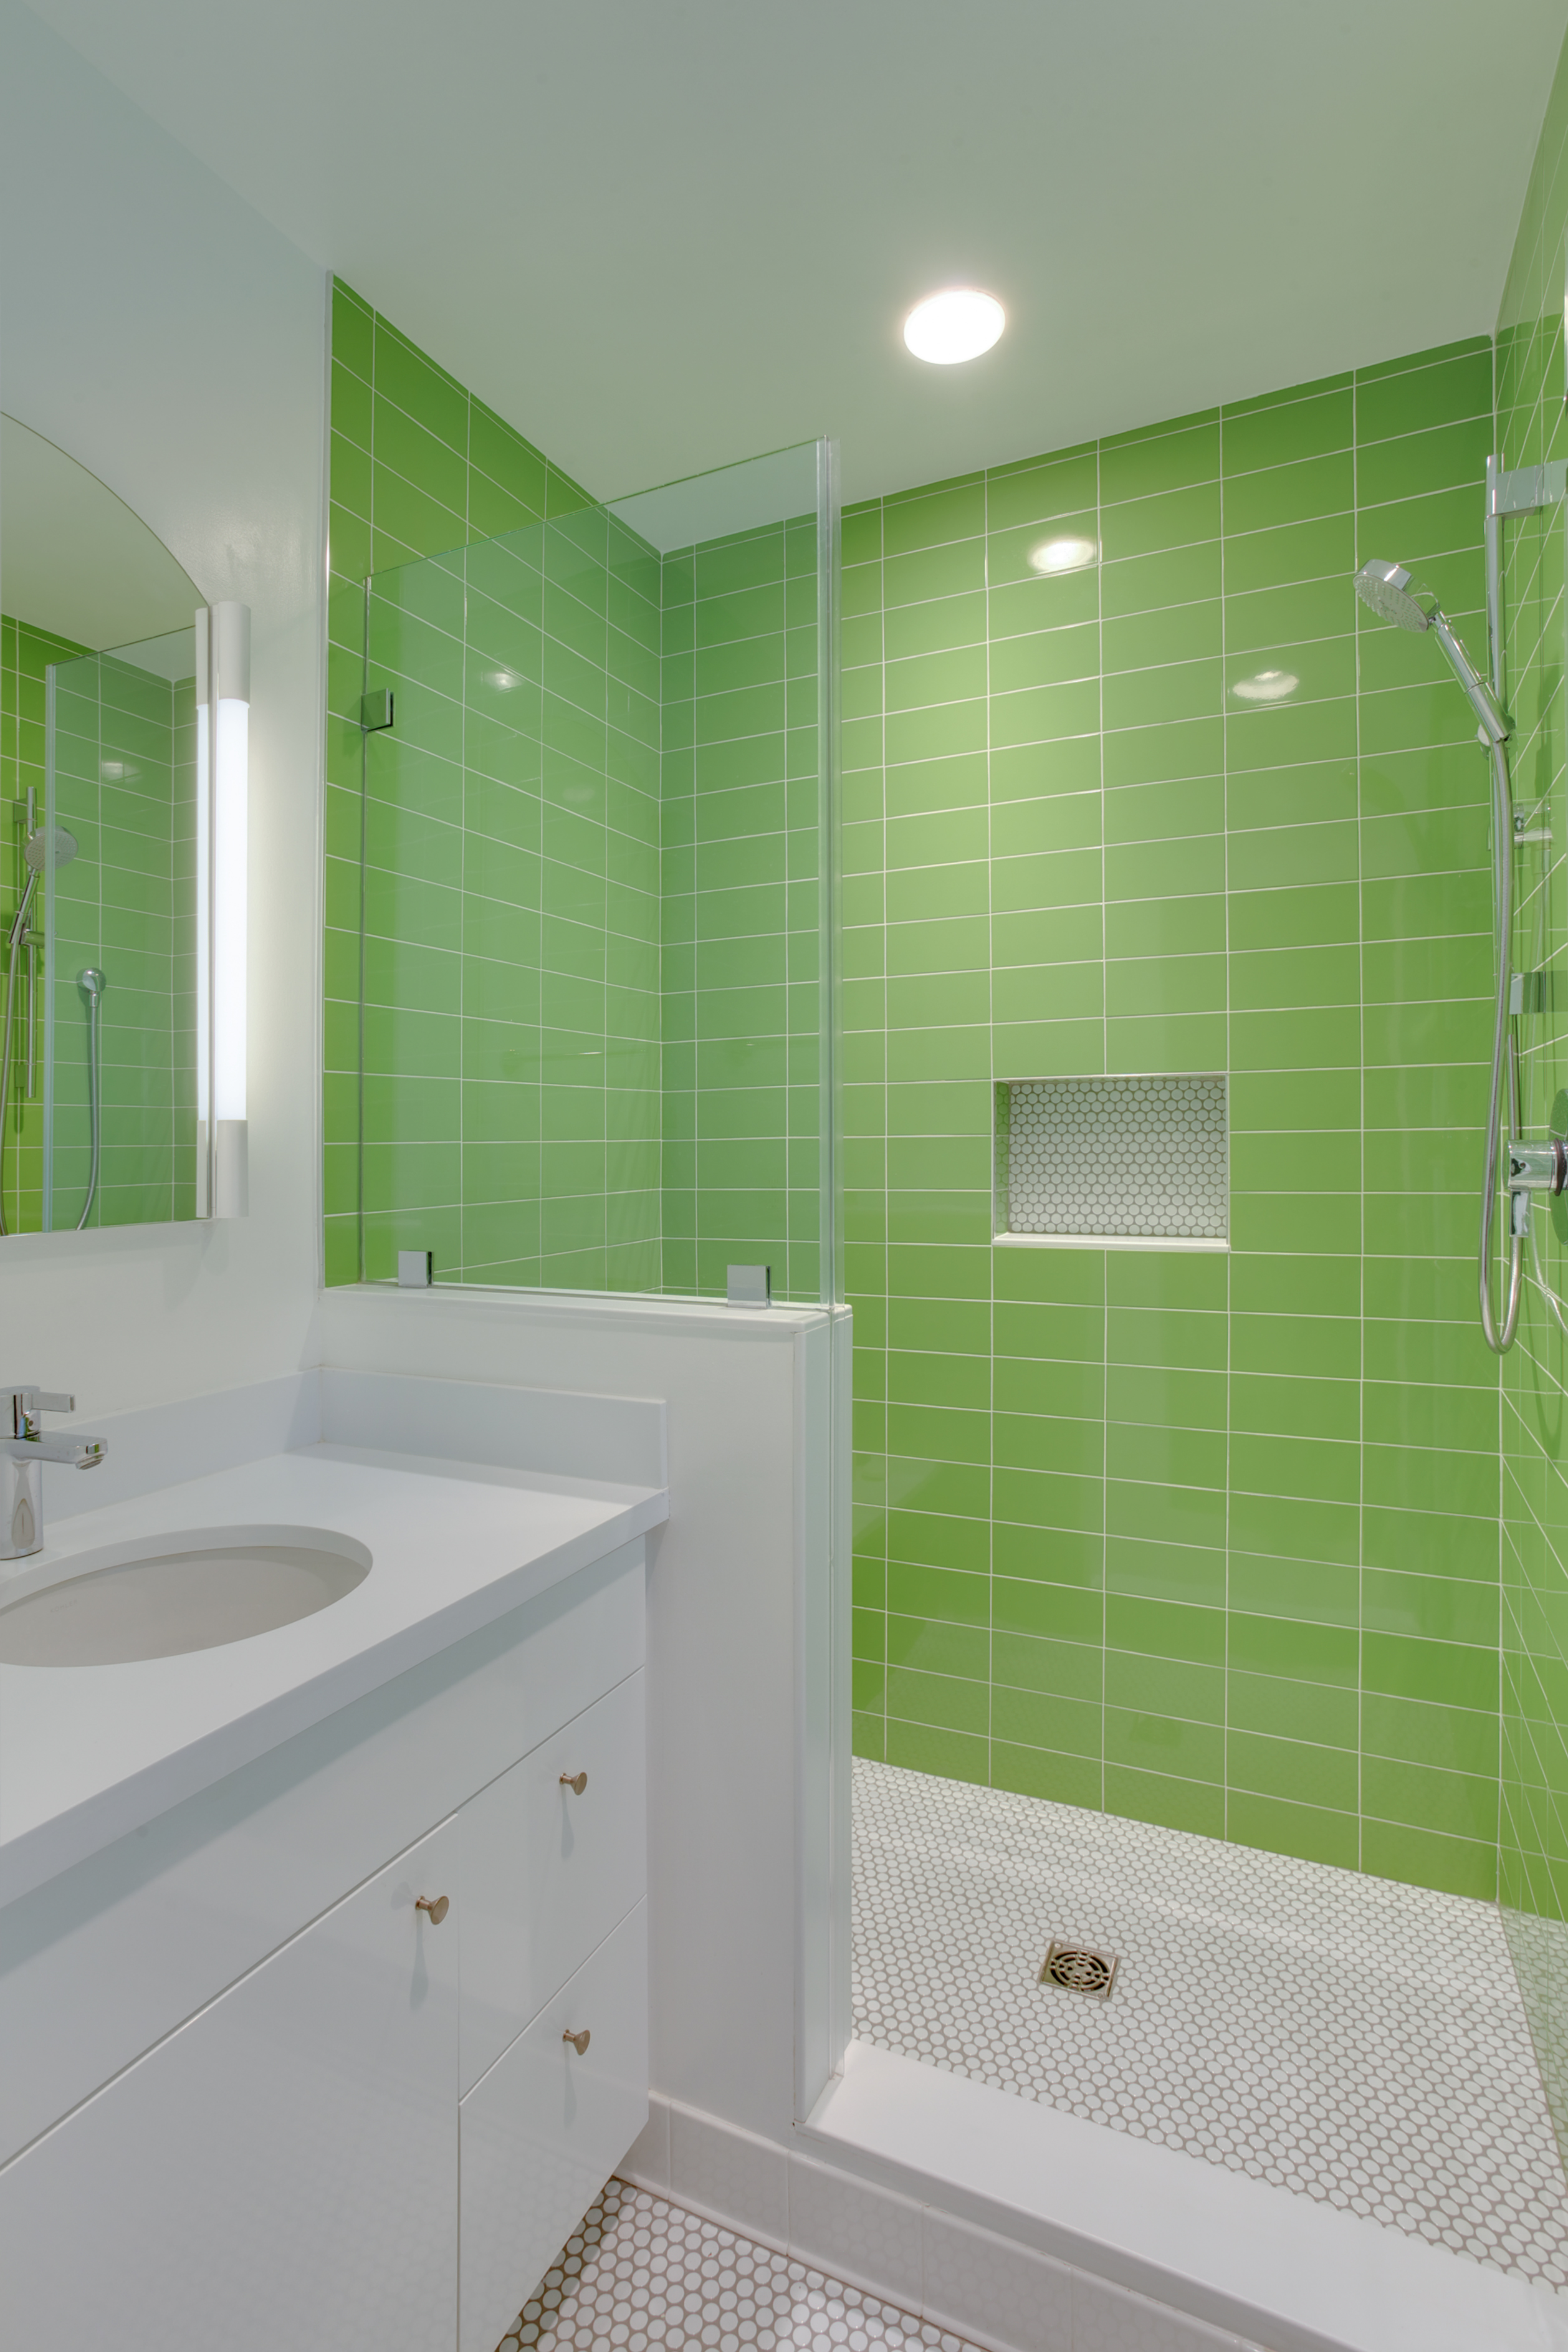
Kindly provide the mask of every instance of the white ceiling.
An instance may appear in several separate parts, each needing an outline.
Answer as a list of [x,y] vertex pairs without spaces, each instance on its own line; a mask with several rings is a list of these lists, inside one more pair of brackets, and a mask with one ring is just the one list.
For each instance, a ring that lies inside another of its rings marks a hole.
[[[34,0],[37,12],[310,254],[333,269],[598,495],[609,498],[826,432],[840,436],[847,498],[899,488],[1491,328],[1568,9],[1561,0],[271,0],[247,8],[187,0]],[[1010,329],[994,352],[963,369],[931,369],[902,351],[900,316],[919,295],[952,281],[982,283],[1008,306]]]

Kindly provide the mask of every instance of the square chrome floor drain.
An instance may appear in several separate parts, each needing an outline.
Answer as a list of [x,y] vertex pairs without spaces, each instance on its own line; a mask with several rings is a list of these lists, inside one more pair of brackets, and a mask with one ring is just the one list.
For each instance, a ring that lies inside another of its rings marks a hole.
[[1055,1938],[1051,1943],[1039,1973],[1038,1981],[1107,2000],[1111,1993],[1119,1964],[1119,1955],[1102,1952],[1077,1944]]

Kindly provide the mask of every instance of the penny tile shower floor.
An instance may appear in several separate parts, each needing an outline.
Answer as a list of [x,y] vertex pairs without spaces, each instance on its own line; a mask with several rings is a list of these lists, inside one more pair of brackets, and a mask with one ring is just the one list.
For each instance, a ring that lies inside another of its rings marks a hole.
[[[855,2021],[864,2042],[1375,2219],[1486,2263],[1568,2290],[1568,2196],[1500,1916],[1491,1906],[1110,1816],[858,1760],[855,1768]],[[1121,1965],[1108,2001],[1037,1982],[1053,1937],[1119,1953]]]
[[647,2191],[612,2179],[499,2347],[500,2352],[588,2352],[591,2346],[616,2352],[973,2352],[961,2339],[679,2208]]

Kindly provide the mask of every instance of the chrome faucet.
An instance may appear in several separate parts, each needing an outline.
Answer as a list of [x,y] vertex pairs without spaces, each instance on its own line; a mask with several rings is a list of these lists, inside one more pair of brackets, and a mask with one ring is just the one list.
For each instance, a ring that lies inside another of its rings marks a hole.
[[0,1430],[9,1415],[10,1434],[0,1434],[0,1560],[21,1559],[42,1549],[44,1542],[41,1467],[46,1459],[87,1470],[97,1466],[106,1456],[104,1442],[71,1432],[45,1435],[39,1424],[42,1412],[74,1412],[75,1397],[25,1385],[0,1383]]

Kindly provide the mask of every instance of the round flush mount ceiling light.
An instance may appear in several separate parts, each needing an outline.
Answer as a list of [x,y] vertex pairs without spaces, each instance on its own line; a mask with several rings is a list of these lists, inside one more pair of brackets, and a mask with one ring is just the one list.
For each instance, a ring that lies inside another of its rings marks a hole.
[[904,342],[913,355],[932,364],[948,365],[966,362],[993,348],[1006,326],[1004,307],[992,296],[976,289],[954,288],[937,292],[918,303],[906,317],[903,329]]
[[1076,536],[1062,536],[1046,541],[1031,550],[1028,558],[1031,567],[1041,575],[1052,576],[1089,567],[1098,560],[1099,547],[1092,539]]
[[1284,700],[1296,691],[1300,682],[1297,675],[1285,670],[1269,668],[1237,682],[1231,689],[1235,695],[1247,701],[1268,703]]

